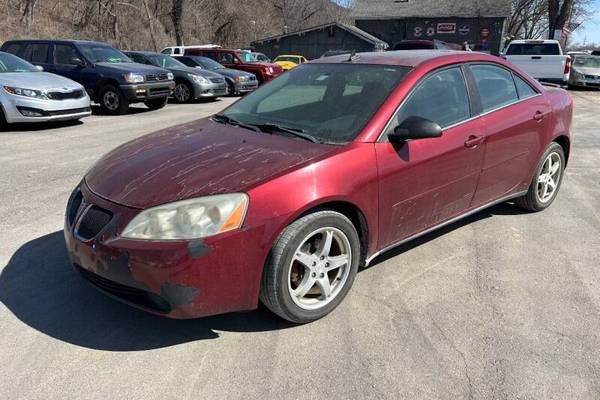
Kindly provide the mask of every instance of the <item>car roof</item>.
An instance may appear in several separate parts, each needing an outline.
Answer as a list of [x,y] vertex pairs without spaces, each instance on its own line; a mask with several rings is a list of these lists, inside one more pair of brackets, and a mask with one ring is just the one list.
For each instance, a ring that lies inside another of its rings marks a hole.
[[559,41],[558,40],[554,40],[546,39],[545,40],[539,39],[540,40],[534,39],[522,39],[518,40],[514,40],[509,43],[512,44],[550,44],[559,43]]
[[84,40],[57,39],[16,39],[14,40],[8,40],[4,43],[28,43],[33,42],[38,43],[59,44],[63,43],[68,44],[91,44],[102,45],[114,47],[108,43],[104,42]]
[[146,51],[138,51],[128,50],[126,51],[122,51],[125,53],[133,53],[145,55],[157,55],[166,56],[170,56],[169,54],[165,54],[156,52]]
[[[351,62],[354,64],[367,64],[390,65],[413,67],[413,68],[425,63],[434,62],[441,65],[460,62],[487,61],[498,62],[502,60],[497,57],[483,53],[459,51],[453,50],[398,50],[396,51],[356,53]],[[312,61],[309,63],[347,63],[349,59],[348,53],[341,55],[337,55],[324,58],[320,58]]]
[[[300,55],[288,54],[282,54],[277,56],[278,57],[304,57]],[[254,53],[257,54],[259,53]],[[261,52],[260,54],[262,54]]]

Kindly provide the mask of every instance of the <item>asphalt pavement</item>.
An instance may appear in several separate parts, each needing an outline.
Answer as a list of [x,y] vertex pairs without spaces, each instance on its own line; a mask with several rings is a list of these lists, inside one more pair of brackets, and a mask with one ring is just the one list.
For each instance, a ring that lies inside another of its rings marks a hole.
[[358,399],[600,399],[600,92],[576,91],[573,152],[558,198],[545,213],[527,213],[509,204],[499,205],[408,244],[375,260],[369,268],[360,272],[348,297],[332,315],[309,325],[293,326],[263,310],[186,321],[170,320],[150,315],[109,299],[76,276],[69,265],[61,232],[67,197],[90,165],[105,152],[140,135],[217,112],[233,99],[189,105],[170,105],[159,111],[145,112],[143,107],[124,117],[94,116],[81,123],[23,126],[0,134],[0,399]]

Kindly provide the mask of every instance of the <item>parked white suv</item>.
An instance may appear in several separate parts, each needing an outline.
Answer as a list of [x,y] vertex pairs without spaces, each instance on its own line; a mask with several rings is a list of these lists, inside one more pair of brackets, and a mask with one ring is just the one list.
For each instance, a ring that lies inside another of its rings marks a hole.
[[571,58],[563,53],[560,43],[556,40],[513,40],[506,48],[502,56],[510,62],[540,81],[547,81],[565,85],[568,81],[571,64]]

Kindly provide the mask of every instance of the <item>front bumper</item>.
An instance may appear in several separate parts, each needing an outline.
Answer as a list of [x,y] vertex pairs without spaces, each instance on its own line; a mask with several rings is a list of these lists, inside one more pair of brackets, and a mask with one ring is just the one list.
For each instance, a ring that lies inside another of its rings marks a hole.
[[573,86],[583,87],[596,88],[600,88],[600,77],[596,77],[592,78],[585,77],[579,78],[572,78],[569,83]]
[[[83,182],[69,199],[64,233],[69,256],[74,267],[85,279],[110,296],[138,308],[172,318],[192,318],[257,308],[262,266],[269,250],[261,240],[261,228],[244,229],[201,240],[149,241],[120,238],[119,233],[140,210],[115,204],[94,194]],[[99,209],[109,213],[103,217],[107,223],[99,225],[97,216],[94,225],[89,220]],[[90,231],[90,227],[98,230],[97,235]]]
[[141,102],[152,99],[169,97],[172,93],[175,87],[175,81],[163,81],[161,82],[135,84],[128,84],[120,85],[121,90],[129,102]]
[[[7,122],[10,123],[28,123],[73,120],[80,119],[91,115],[90,100],[88,96],[79,99],[57,100],[48,100],[36,99],[4,93],[0,98],[2,108]],[[28,111],[32,111],[40,115],[33,116],[24,115]]]
[[215,83],[213,82],[202,84],[195,82],[194,85],[194,99],[205,98],[212,98],[222,96],[226,96],[228,93],[227,85],[224,80],[221,82]]
[[236,94],[243,93],[251,92],[257,89],[258,87],[258,80],[255,79],[251,81],[234,81],[234,90]]

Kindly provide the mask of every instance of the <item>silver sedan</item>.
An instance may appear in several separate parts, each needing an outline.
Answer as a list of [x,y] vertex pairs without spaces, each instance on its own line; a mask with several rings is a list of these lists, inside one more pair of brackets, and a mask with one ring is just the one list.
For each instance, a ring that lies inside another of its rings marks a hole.
[[48,73],[11,54],[0,52],[0,127],[6,123],[41,122],[59,120],[76,120],[91,115],[90,99],[82,85],[63,77]]
[[576,54],[573,61],[572,68],[569,78],[569,86],[576,87],[585,87],[600,88],[600,56]]

